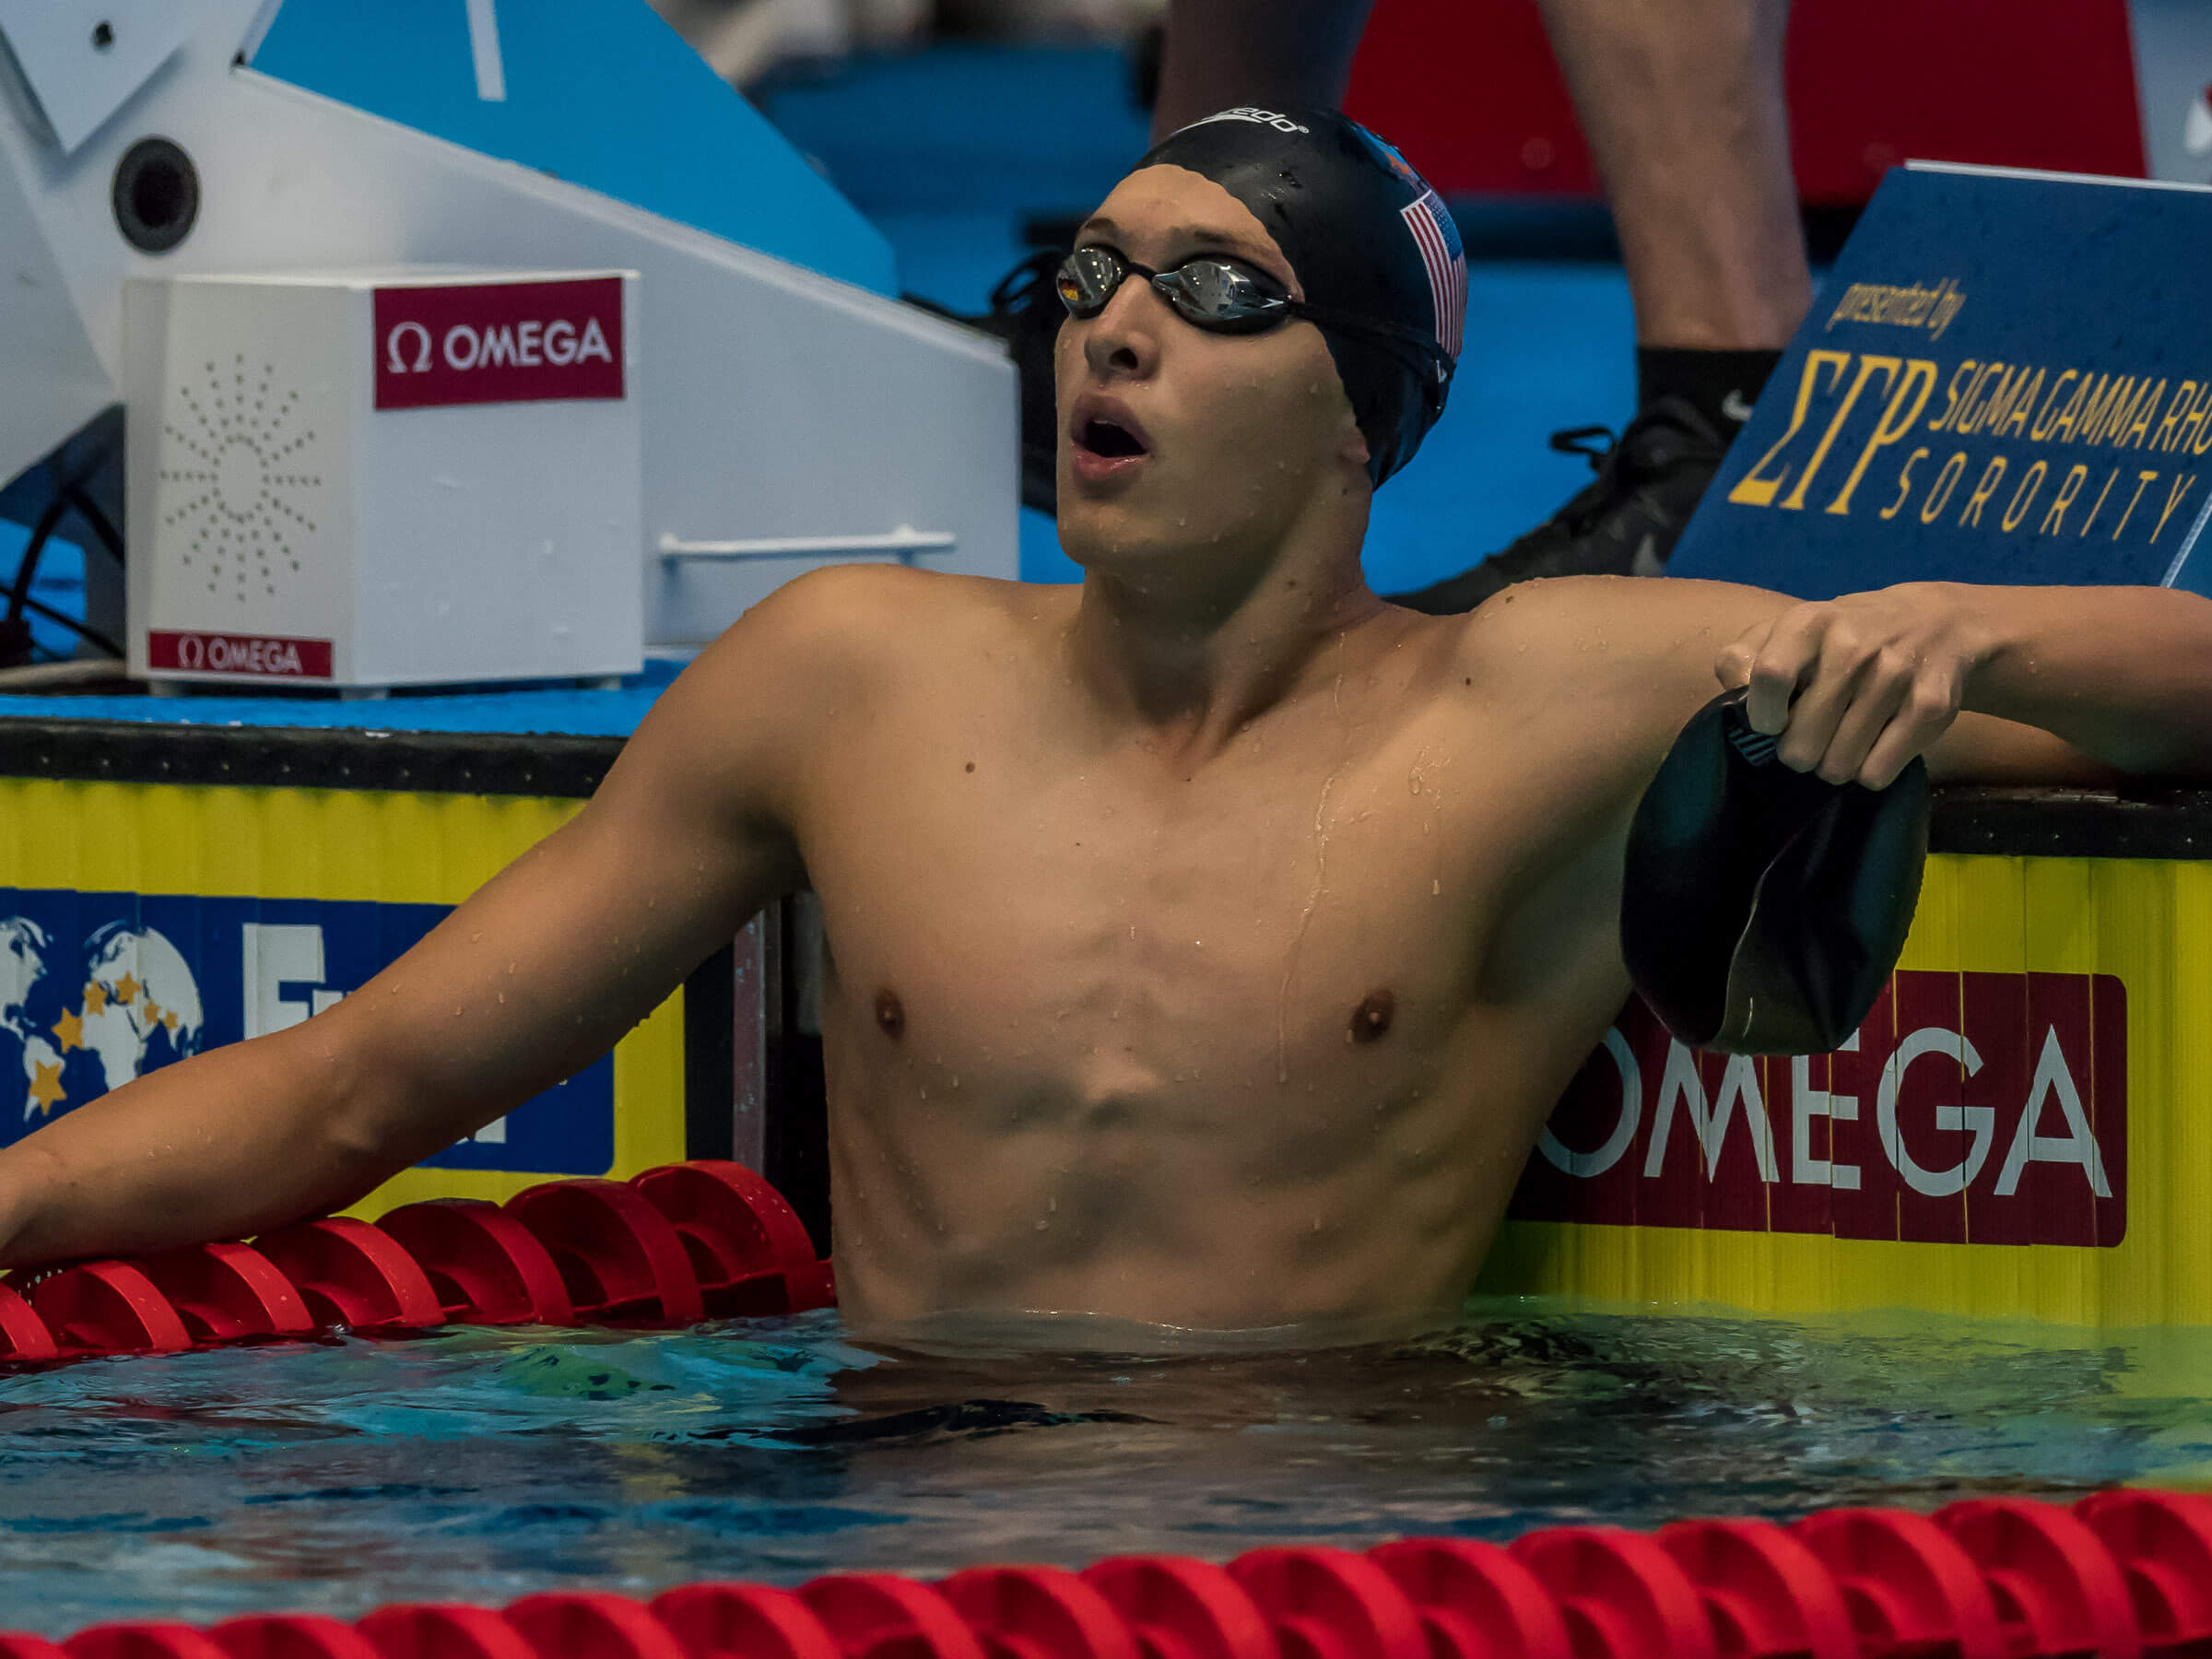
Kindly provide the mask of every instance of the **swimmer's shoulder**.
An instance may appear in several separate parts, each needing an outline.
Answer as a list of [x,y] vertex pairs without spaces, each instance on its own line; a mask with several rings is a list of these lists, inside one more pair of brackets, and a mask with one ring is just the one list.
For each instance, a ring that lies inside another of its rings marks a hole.
[[752,606],[700,655],[694,671],[738,691],[775,688],[782,694],[851,709],[874,697],[912,695],[918,678],[939,678],[951,670],[972,676],[975,666],[1064,625],[1079,589],[924,571],[889,563],[826,565],[786,582]]
[[1546,686],[1557,677],[1568,677],[1594,694],[1615,683],[1646,688],[1654,674],[1687,673],[1701,690],[1718,652],[1760,617],[1770,617],[1793,601],[1763,590],[1702,580],[1597,575],[1532,580],[1503,590],[1464,618],[1456,642],[1460,662],[1479,686],[1487,675],[1494,688]]

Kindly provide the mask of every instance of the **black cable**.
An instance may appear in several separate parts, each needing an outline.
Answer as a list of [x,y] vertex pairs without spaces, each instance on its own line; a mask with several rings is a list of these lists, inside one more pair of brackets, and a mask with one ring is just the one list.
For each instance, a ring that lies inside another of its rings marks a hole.
[[6,623],[19,623],[28,610],[68,629],[115,656],[123,656],[122,648],[105,635],[76,618],[31,597],[29,592],[45,547],[65,516],[74,510],[102,546],[121,564],[125,554],[120,532],[105,512],[76,482],[65,485],[35,522],[9,590]]
[[56,496],[36,521],[21,558],[10,592],[6,622],[18,622],[29,601],[29,592],[45,546],[70,507],[65,494]]
[[120,532],[100,506],[75,483],[64,488],[63,497],[93,532],[105,548],[120,564],[125,561],[124,545]]
[[124,654],[121,646],[99,630],[56,608],[38,600],[26,596],[23,601],[25,607],[48,620],[71,631],[90,643],[119,658]]

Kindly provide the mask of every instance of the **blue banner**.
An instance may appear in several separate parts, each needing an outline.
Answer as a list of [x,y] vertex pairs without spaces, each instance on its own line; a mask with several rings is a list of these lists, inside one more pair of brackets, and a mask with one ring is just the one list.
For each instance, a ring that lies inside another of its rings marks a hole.
[[1675,551],[1670,573],[1752,583],[1814,599],[1931,578],[1994,583],[2165,584],[2212,594],[2212,307],[2206,304],[2205,272],[2212,266],[2212,190],[1968,170],[1893,170],[1877,191]]
[[[362,985],[451,913],[448,906],[0,888],[0,1146],[127,1081],[209,1048],[296,1025]],[[426,1162],[435,1167],[569,1174],[603,1174],[613,1163],[613,1059],[610,1055]]]

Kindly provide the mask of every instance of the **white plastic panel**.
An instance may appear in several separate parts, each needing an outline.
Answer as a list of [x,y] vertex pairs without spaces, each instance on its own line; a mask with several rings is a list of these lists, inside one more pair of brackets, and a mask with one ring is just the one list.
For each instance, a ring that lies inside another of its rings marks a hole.
[[0,0],[0,33],[47,129],[64,153],[73,152],[118,111],[193,34],[202,8],[193,0]]

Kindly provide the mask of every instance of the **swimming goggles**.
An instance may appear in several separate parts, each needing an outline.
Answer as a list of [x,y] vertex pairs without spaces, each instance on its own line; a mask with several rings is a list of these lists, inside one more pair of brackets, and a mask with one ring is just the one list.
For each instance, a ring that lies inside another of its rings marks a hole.
[[1308,320],[1324,328],[1368,340],[1400,353],[1410,347],[1439,387],[1450,380],[1453,363],[1432,338],[1403,325],[1295,300],[1275,279],[1230,258],[1198,254],[1167,272],[1136,265],[1108,246],[1092,244],[1077,247],[1061,265],[1055,277],[1056,291],[1069,315],[1081,321],[1100,315],[1128,276],[1143,276],[1185,321],[1206,332],[1244,335],[1265,332],[1295,319]]

